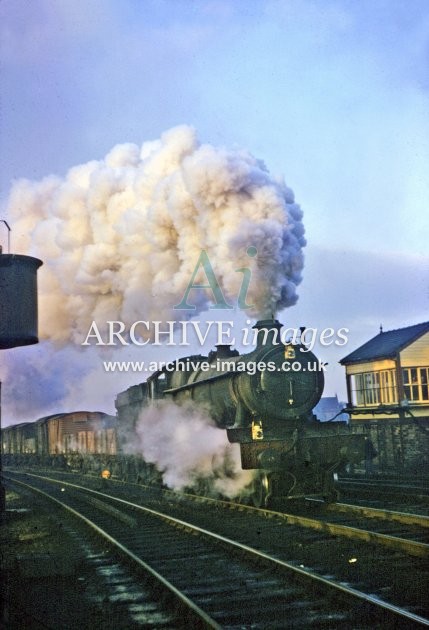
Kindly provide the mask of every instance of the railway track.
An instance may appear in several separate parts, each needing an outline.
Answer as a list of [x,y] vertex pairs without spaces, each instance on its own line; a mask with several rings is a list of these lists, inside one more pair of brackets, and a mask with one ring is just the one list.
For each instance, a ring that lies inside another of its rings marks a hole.
[[[308,503],[313,504],[320,508],[315,518],[313,510],[309,510],[305,503],[296,503],[292,506],[293,512],[274,511],[270,509],[258,508],[215,500],[217,504],[223,503],[231,509],[262,515],[268,518],[277,518],[291,525],[295,525],[305,528],[322,531],[337,537],[342,537],[389,547],[397,551],[424,558],[429,557],[429,549],[427,528],[429,527],[429,518],[423,516],[343,504],[326,504],[321,501],[307,499]],[[188,496],[191,500],[204,502],[213,500],[205,497],[196,497]],[[374,525],[375,518],[381,519]]]
[[[339,565],[344,565],[349,569],[363,566],[364,549],[370,545],[354,541],[352,550],[348,539],[340,540],[325,525],[310,530],[278,513],[200,499],[197,503],[170,497],[168,502],[162,497],[163,514],[153,508],[153,504],[160,504],[160,497],[144,501],[152,507],[142,506],[142,489],[135,486],[133,501],[61,480],[49,479],[35,475],[8,475],[14,479],[46,493],[55,500],[64,503],[66,496],[68,509],[80,514],[96,532],[102,531],[112,545],[140,567],[147,565],[183,595],[183,602],[192,602],[195,611],[202,611],[201,621],[192,622],[207,627],[297,628],[322,627],[340,628],[365,627],[414,627],[429,624],[421,602],[405,602],[401,606],[382,600],[383,586],[379,584],[374,595],[373,584],[364,584],[359,570],[357,584],[352,587],[346,584]],[[389,560],[402,565],[409,556],[405,549],[399,554],[386,548],[377,560],[386,568]],[[322,550],[325,563],[313,553],[317,547]],[[372,540],[372,548],[379,548]],[[335,551],[329,559],[330,550]]]
[[329,513],[346,513],[352,515],[380,519],[387,521],[397,522],[407,525],[416,525],[424,529],[429,528],[429,517],[425,514],[405,512],[398,510],[393,510],[377,507],[361,505],[357,505],[346,503],[341,503],[325,504],[322,500],[307,498],[306,502],[322,506],[325,511]]
[[[5,476],[8,485],[16,485],[20,488],[34,492],[65,510],[69,516],[77,520],[79,527],[86,526],[91,534],[89,545],[83,540],[83,546],[90,546],[95,541],[100,547],[101,552],[90,557],[97,566],[97,571],[106,581],[105,601],[115,600],[122,595],[122,600],[130,602],[129,611],[132,625],[120,626],[136,628],[147,625],[155,627],[162,623],[161,627],[174,628],[220,628],[211,619],[180,591],[140,557],[122,543],[117,530],[124,527],[132,533],[138,522],[125,512],[98,498],[83,494],[76,488],[76,492],[71,492],[71,484],[67,484],[67,491],[63,484],[54,487],[45,479],[22,480]],[[147,593],[143,593],[139,583],[141,579],[152,595],[151,601],[147,602]],[[68,532],[77,537],[79,535],[74,528],[67,525]],[[144,623],[139,623],[139,613],[144,611]],[[114,554],[106,557],[106,544]],[[129,566],[134,572],[134,579],[129,577]],[[103,528],[103,521],[111,520],[110,526],[106,521],[107,528]],[[117,629],[116,620],[114,625],[104,627]]]
[[399,504],[403,505],[407,510],[414,507],[420,511],[427,514],[429,505],[429,488],[427,479],[395,479],[378,477],[370,478],[358,478],[347,477],[338,479],[338,486],[342,494],[350,497],[353,501],[360,500],[374,503],[374,505],[383,503],[384,506],[395,506]]
[[373,475],[369,476],[353,474],[355,475],[345,475],[339,478],[339,482],[353,482],[373,484],[374,483],[396,488],[414,489],[418,491],[428,491],[429,478],[428,476],[414,475],[402,473],[398,473],[397,475],[389,474],[374,473]]
[[[333,535],[380,544],[417,556],[425,557],[429,555],[428,535],[429,519],[426,515],[345,503],[327,504],[321,500],[308,498],[303,501],[288,501],[284,506],[287,512],[255,507],[193,494],[179,493],[175,491],[126,482],[110,480],[108,484],[111,490],[115,484],[123,489],[128,488],[145,488],[150,492],[160,493],[174,501],[181,497],[191,501],[211,504],[270,517],[274,515],[289,523],[312,529],[328,531]],[[74,479],[82,484],[82,476],[57,472],[57,479]],[[84,485],[91,484],[96,488],[100,483],[100,478],[84,476]],[[314,510],[306,509],[313,505]],[[374,519],[378,520],[378,524],[374,524]]]

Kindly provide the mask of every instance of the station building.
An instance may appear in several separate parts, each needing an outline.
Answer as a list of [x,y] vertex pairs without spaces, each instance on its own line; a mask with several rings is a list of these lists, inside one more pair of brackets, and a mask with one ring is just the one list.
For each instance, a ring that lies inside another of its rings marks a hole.
[[388,331],[380,329],[380,333],[339,361],[345,367],[350,421],[355,431],[367,433],[378,453],[375,463],[379,470],[393,470],[399,468],[425,472],[429,461],[429,321],[404,328]]

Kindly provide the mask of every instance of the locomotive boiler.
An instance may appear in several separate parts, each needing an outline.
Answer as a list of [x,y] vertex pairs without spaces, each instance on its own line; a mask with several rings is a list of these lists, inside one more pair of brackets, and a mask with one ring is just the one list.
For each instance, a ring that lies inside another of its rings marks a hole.
[[334,480],[335,471],[348,463],[356,463],[364,459],[364,440],[362,436],[352,435],[345,422],[320,423],[315,417],[312,411],[322,395],[324,383],[323,366],[304,343],[283,343],[280,339],[281,324],[275,320],[261,320],[255,325],[257,344],[253,351],[243,354],[224,345],[219,346],[207,356],[196,355],[171,363],[151,376],[146,383],[131,388],[119,395],[116,401],[119,425],[135,423],[141,408],[160,399],[169,399],[179,405],[191,402],[205,410],[219,428],[226,430],[229,441],[240,445],[242,469],[257,469],[251,495],[254,505],[266,505],[276,497],[298,497],[308,493],[321,495],[331,502],[337,498]]

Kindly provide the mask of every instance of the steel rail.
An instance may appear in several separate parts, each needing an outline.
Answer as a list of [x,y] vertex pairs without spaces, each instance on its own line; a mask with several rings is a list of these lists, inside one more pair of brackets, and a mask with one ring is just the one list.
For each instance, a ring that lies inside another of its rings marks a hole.
[[306,502],[324,505],[325,509],[330,512],[351,513],[358,514],[365,517],[382,519],[388,521],[393,521],[411,525],[416,525],[423,528],[429,528],[429,517],[423,515],[403,512],[365,506],[360,506],[349,504],[340,503],[330,504],[325,504],[321,499],[306,498]]
[[[381,545],[403,552],[416,557],[424,558],[429,557],[429,544],[388,534],[383,534],[351,526],[298,515],[241,504],[197,495],[182,493],[188,498],[198,502],[215,503],[231,509],[246,511],[262,514],[268,518],[278,518],[284,520],[290,525],[295,525],[324,532],[333,536],[339,536],[353,540],[358,540],[369,543]],[[68,482],[56,480],[31,473],[25,473],[30,475],[58,483],[70,484]],[[429,527],[429,517],[420,517],[426,520],[412,523],[425,527]],[[379,510],[380,514],[384,513],[393,515],[404,513],[385,510]],[[177,496],[177,493],[167,490],[162,491]],[[333,504],[332,510],[335,511],[335,505],[348,505],[346,504]],[[420,515],[411,515],[411,518],[418,519]],[[91,492],[96,492],[96,490],[86,489]],[[372,508],[365,508],[371,511]]]
[[[106,540],[115,548],[128,558],[132,560],[141,569],[158,583],[183,606],[185,606],[187,610],[191,615],[194,622],[198,624],[196,627],[210,628],[216,630],[221,630],[221,626],[201,609],[191,600],[149,565],[105,531],[78,511],[40,489],[36,487],[19,480],[5,476],[4,478],[12,483],[16,483],[25,487],[42,495],[46,498],[54,502],[78,518],[91,528],[99,535]],[[66,482],[62,482],[44,477],[42,479],[85,490],[89,490]],[[32,476],[39,477],[37,474]]]
[[396,482],[393,480],[385,480],[381,478],[359,478],[359,479],[339,477],[338,482],[340,486],[344,486],[348,485],[351,487],[365,487],[370,489],[383,487],[382,488],[390,492],[402,493],[406,491],[412,491],[416,493],[422,493],[422,496],[428,497],[428,489],[427,485],[416,485],[412,483],[408,483],[407,481],[401,482]]
[[[339,583],[269,555],[246,545],[187,522],[157,511],[147,507],[132,503],[126,500],[103,493],[99,491],[75,484],[28,473],[24,473],[51,482],[69,486],[73,488],[98,495],[140,511],[146,512],[183,529],[194,532],[245,553],[258,559],[259,561],[263,561],[270,566],[274,564],[277,568],[293,574],[305,580],[314,582],[323,588],[348,597],[382,609],[398,617],[429,627],[429,620],[381,599],[373,595],[367,594],[344,584]],[[282,513],[262,510],[272,516],[283,516]],[[325,530],[323,526],[317,529]],[[302,518],[288,515],[298,519]],[[239,506],[247,508],[251,506]]]
[[[278,518],[283,520],[292,525],[296,525],[311,529],[322,531],[333,535],[378,544],[401,551],[413,556],[420,557],[429,557],[429,544],[390,535],[357,528],[350,526],[322,521],[318,519],[297,515],[241,504],[195,495],[187,494],[186,496],[198,502],[212,502],[223,505],[230,509],[253,512],[261,514],[269,518]],[[418,514],[413,516],[418,518]]]

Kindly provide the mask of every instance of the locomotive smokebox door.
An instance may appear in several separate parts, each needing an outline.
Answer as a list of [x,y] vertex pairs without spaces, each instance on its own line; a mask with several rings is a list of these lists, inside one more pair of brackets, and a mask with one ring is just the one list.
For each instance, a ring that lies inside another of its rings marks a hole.
[[37,269],[43,264],[41,260],[29,256],[0,253],[0,349],[33,344],[38,343],[37,324]]

